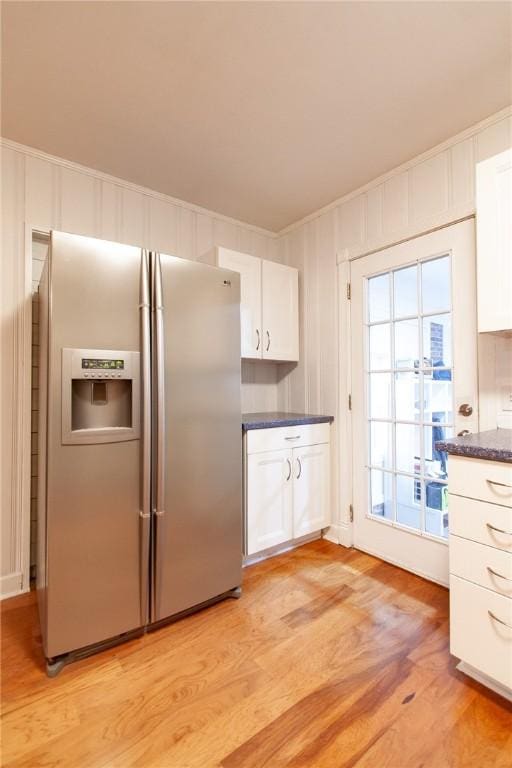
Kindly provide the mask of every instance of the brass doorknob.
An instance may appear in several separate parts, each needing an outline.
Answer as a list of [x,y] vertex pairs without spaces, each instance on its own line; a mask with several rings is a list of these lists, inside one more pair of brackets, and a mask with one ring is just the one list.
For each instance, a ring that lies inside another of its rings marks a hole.
[[468,417],[472,415],[473,411],[473,410],[472,406],[466,403],[460,405],[459,410],[459,414],[463,416]]

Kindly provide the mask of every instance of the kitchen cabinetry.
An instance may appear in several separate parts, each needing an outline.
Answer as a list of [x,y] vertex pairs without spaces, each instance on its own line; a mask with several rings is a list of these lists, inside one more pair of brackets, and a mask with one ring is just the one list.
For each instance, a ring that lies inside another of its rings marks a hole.
[[248,455],[247,460],[247,485],[248,489],[247,510],[247,553],[249,554],[272,547],[293,538],[293,524],[292,513],[293,501],[291,475],[292,471],[293,453],[291,449],[272,451]]
[[298,361],[299,357],[298,279],[298,271],[291,267],[268,261],[262,260],[262,332],[263,336],[262,357],[266,359],[288,361]]
[[508,331],[512,329],[512,191],[512,148],[477,164],[476,178],[477,252],[478,332]]
[[450,491],[449,495],[450,525],[450,652],[461,660],[459,668],[512,700],[512,464],[450,455]]
[[329,500],[330,494],[330,464],[329,423],[248,431],[245,436],[245,508],[246,532],[245,551],[248,556],[318,531],[330,524]]
[[252,359],[266,359],[276,361],[299,361],[298,277],[298,271],[293,268],[222,247],[216,247],[203,256],[201,260],[211,264],[238,272],[241,277],[241,357]]

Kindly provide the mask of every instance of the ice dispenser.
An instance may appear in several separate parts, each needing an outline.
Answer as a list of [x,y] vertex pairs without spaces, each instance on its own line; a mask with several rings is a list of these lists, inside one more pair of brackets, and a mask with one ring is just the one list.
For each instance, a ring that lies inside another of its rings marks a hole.
[[67,348],[63,350],[62,369],[62,443],[67,444],[88,444],[113,442],[137,439],[140,435],[140,361],[138,352],[110,350],[72,349]]

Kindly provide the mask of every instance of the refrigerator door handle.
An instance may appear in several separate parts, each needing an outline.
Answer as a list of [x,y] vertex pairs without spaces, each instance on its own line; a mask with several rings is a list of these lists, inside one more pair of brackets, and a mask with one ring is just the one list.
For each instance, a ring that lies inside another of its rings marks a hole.
[[151,494],[151,352],[150,348],[151,318],[149,275],[149,259],[147,250],[142,250],[141,255],[140,290],[140,302],[139,306],[142,356],[141,354],[142,380],[142,429],[141,452],[141,492],[140,515],[140,544],[141,548],[140,569],[141,599],[141,623],[146,624],[149,619],[149,572],[150,550]]
[[165,362],[163,304],[162,281],[160,255],[155,253],[154,309],[155,313],[155,345],[156,355],[155,359],[156,371],[156,497],[155,514],[161,517],[164,513],[165,463],[165,395],[164,391],[165,381],[164,366]]
[[161,571],[163,536],[165,485],[165,374],[164,368],[165,360],[163,302],[162,280],[160,254],[152,252],[152,281],[153,339],[154,350],[153,355],[153,370],[154,380],[153,399],[154,415],[153,419],[154,451],[154,461],[153,470],[154,484],[153,507],[154,524],[153,531],[153,551],[151,601],[151,621],[155,621],[158,614],[158,605],[161,588]]

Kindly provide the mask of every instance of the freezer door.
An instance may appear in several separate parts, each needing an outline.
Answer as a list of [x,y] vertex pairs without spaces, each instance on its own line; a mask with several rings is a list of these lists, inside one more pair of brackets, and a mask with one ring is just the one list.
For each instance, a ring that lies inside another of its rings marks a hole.
[[[104,350],[106,359],[113,350],[127,350],[137,366],[149,360],[141,348],[142,302],[140,276],[144,263],[140,249],[88,238],[52,232],[49,270],[48,396],[47,469],[46,514],[46,555],[47,571],[45,588],[47,609],[43,627],[45,654],[51,657],[106,640],[138,627],[145,621],[150,528],[149,483],[143,484],[143,436],[148,432],[149,424],[133,425],[136,437],[115,442],[65,444],[62,434],[63,387],[76,385],[62,380],[63,348]],[[80,386],[88,386],[91,378],[104,378],[103,395],[86,403],[88,411],[107,409],[105,392],[115,396],[117,384],[113,371],[87,368],[97,362],[87,361],[73,375]],[[138,398],[147,387],[133,389],[133,396]],[[132,413],[145,414],[143,404]],[[133,370],[140,382],[140,371]],[[149,325],[146,337],[149,346]],[[151,446],[146,439],[147,453]]]
[[242,540],[240,353],[240,277],[232,272],[168,256],[154,257],[154,348],[156,352],[154,383],[155,490],[154,501],[154,572],[152,620],[158,621],[190,608],[238,586],[241,580]]

